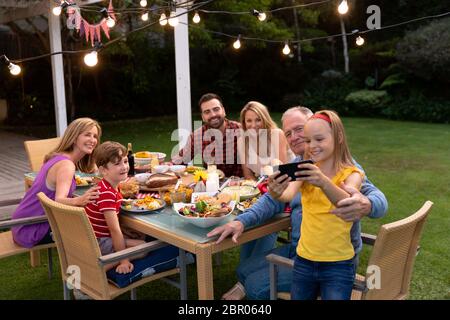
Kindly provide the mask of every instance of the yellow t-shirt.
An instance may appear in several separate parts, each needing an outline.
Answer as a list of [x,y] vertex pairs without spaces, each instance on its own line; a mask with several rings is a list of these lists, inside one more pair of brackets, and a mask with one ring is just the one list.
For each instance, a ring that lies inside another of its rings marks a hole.
[[[301,198],[303,210],[301,228],[301,235],[299,243],[296,250],[299,256],[312,261],[323,262],[341,261],[351,259],[354,255],[354,249],[351,242],[350,233],[352,222],[347,222],[329,212],[335,208],[335,207],[320,188],[304,182],[300,190],[302,195]],[[348,167],[341,170],[333,177],[332,182],[338,186],[348,178],[352,173],[357,172],[363,175],[361,171],[355,167]]]

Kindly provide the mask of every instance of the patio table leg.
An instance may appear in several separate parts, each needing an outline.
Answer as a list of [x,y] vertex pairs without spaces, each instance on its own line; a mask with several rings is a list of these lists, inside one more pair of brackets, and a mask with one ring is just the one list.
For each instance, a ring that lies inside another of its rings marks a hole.
[[211,248],[208,246],[199,246],[196,252],[197,262],[196,260],[197,266],[198,296],[199,300],[214,300],[214,295],[213,282],[212,255]]

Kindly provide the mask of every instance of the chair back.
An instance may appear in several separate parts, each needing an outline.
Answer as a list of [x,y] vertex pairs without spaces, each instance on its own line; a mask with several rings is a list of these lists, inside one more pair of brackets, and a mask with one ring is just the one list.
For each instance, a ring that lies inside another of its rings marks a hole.
[[433,204],[431,201],[426,201],[426,203],[414,214],[404,219],[381,226],[380,230],[378,234],[369,260],[366,275],[367,284],[377,284],[374,277],[371,282],[371,277],[376,275],[378,269],[381,277],[380,288],[369,290],[362,295],[362,299],[379,300],[405,299],[408,297],[411,278],[416,255],[424,224],[427,217]]
[[24,141],[25,148],[28,158],[31,170],[36,172],[40,170],[43,164],[44,157],[53,150],[57,147],[61,140],[61,137],[54,138],[38,140],[32,140]]
[[71,275],[71,271],[78,267],[80,272],[80,284],[83,291],[93,296],[108,297],[108,282],[106,276],[105,269],[99,265],[98,259],[101,255],[100,249],[92,227],[83,208],[65,205],[56,202],[48,198],[44,193],[40,192],[38,197],[47,215],[58,251],[61,267],[61,271],[63,282],[67,281],[70,283],[72,278],[68,279]]

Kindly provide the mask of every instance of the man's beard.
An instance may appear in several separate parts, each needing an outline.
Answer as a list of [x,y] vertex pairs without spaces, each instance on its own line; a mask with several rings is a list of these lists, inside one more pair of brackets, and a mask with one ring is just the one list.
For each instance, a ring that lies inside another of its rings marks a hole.
[[[216,117],[214,118],[209,120],[207,124],[208,124],[209,127],[215,129],[219,129],[223,124],[225,120],[225,118],[223,117]],[[218,120],[217,124],[211,124],[212,119],[213,120],[216,119]]]

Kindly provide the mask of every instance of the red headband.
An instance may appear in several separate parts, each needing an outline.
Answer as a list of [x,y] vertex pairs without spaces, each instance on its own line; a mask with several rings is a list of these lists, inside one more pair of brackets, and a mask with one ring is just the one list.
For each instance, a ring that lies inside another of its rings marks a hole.
[[321,119],[329,123],[330,124],[331,124],[331,120],[329,116],[325,114],[317,113],[315,114],[309,118],[312,119]]

